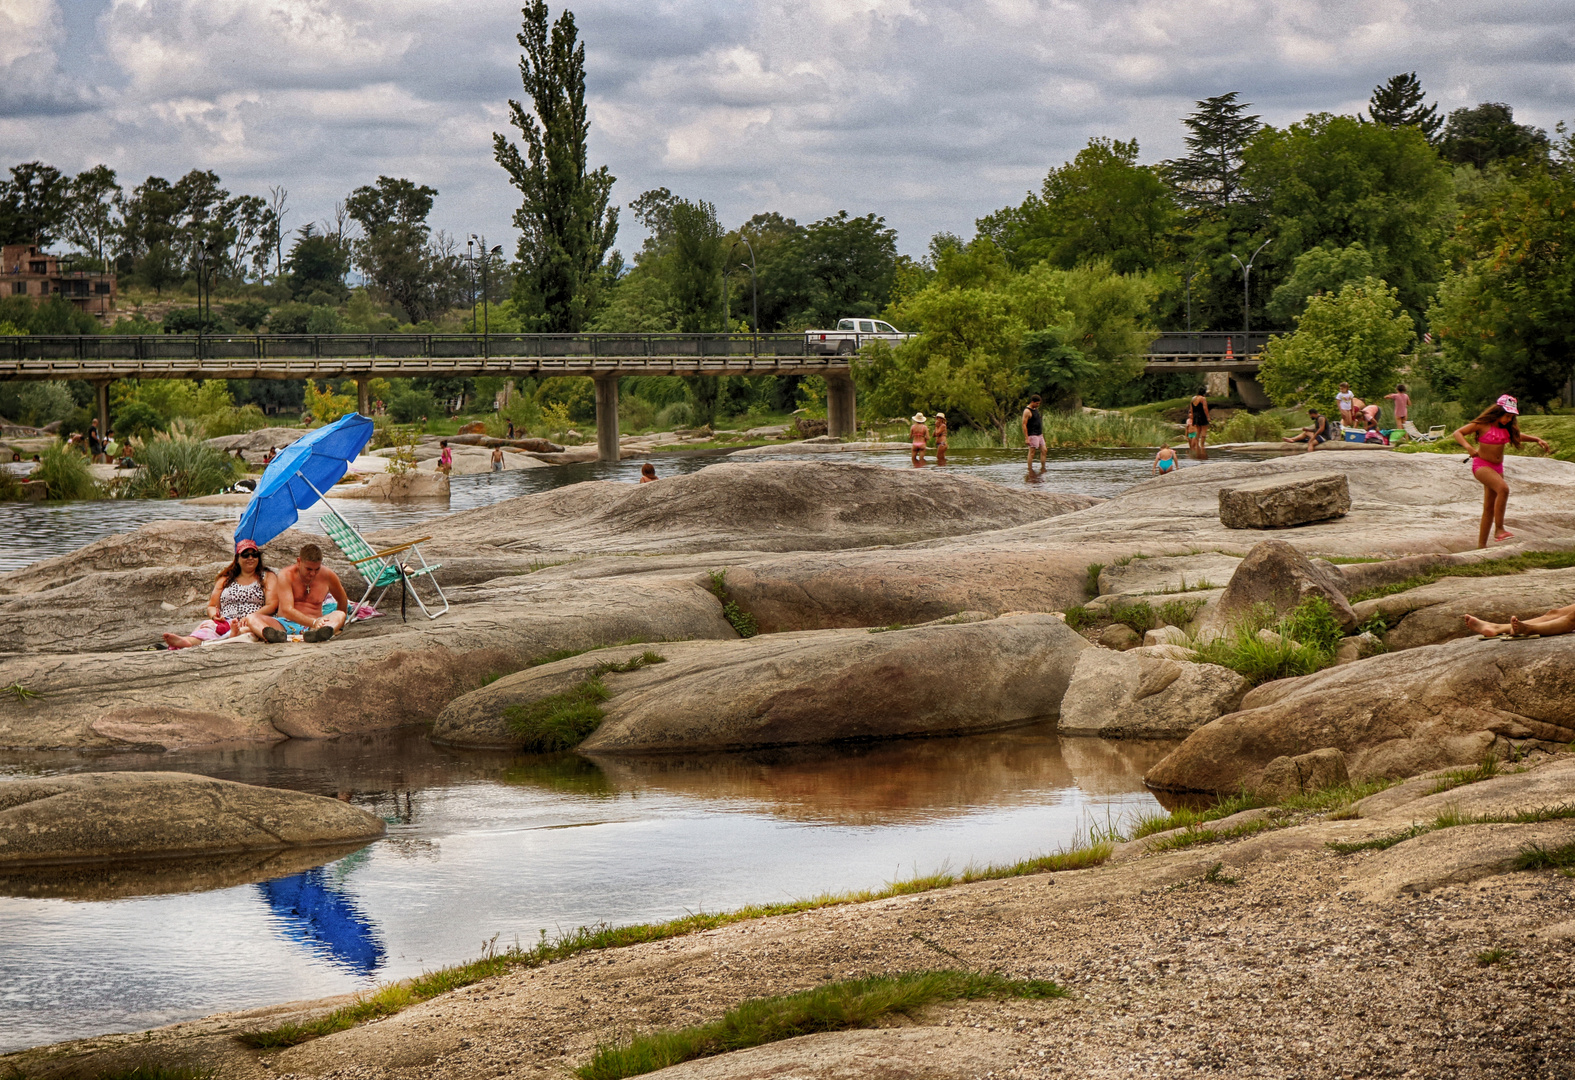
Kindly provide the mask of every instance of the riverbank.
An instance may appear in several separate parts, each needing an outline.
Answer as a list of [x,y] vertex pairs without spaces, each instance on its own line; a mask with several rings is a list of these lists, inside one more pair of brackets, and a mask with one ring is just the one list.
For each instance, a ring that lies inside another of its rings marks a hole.
[[813,1035],[684,1065],[665,1077],[914,1075],[927,1077],[1180,1075],[1202,1069],[1229,1075],[1328,1077],[1368,1074],[1476,1077],[1570,1075],[1575,1037],[1567,1022],[1568,983],[1575,970],[1575,880],[1557,869],[1575,842],[1575,822],[1494,823],[1538,814],[1575,791],[1575,763],[1568,754],[1545,757],[1461,788],[1453,778],[1420,778],[1341,808],[1263,812],[1120,847],[1103,866],[962,884],[723,925],[613,949],[591,949],[540,967],[519,966],[416,1003],[379,1022],[355,1026],[284,1049],[251,1049],[236,1035],[314,1021],[347,1001],[304,1002],[9,1055],[0,1063],[30,1077],[92,1076],[138,1063],[216,1068],[227,1078],[554,1076],[587,1063],[601,1043],[711,1021],[742,1001],[866,976],[948,967],[1056,982],[1069,996],[1044,1000],[981,1000],[932,1005],[869,1030]]

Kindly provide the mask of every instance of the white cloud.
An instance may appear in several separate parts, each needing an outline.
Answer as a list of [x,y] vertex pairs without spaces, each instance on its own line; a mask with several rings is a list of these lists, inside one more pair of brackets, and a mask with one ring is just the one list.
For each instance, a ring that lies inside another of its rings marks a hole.
[[[883,213],[899,230],[903,249],[920,252],[934,231],[970,232],[973,219],[1021,196],[1095,134],[1139,139],[1148,161],[1181,151],[1181,118],[1198,98],[1236,89],[1270,122],[1287,123],[1310,111],[1361,109],[1373,84],[1413,68],[1445,110],[1490,99],[1511,102],[1521,119],[1548,127],[1575,114],[1575,5],[1562,0],[767,0],[575,0],[575,16],[587,46],[593,158],[617,174],[619,203],[657,185],[716,202],[730,224],[771,208],[805,221],[838,210]],[[301,224],[379,173],[403,175],[440,189],[435,226],[505,235],[516,197],[490,156],[492,131],[507,130],[503,102],[519,95],[516,4],[474,0],[67,0],[0,0],[0,163],[41,158],[73,171],[104,160],[129,180],[214,167],[237,192],[287,184]],[[639,244],[626,221],[622,247]]]

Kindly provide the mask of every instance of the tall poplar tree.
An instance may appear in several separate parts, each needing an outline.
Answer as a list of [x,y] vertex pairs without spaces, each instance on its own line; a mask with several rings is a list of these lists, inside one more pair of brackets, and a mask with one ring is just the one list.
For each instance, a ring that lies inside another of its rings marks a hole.
[[515,302],[546,332],[580,331],[594,307],[607,256],[616,235],[618,208],[607,206],[614,178],[604,165],[592,171],[587,168],[588,121],[584,99],[584,45],[578,42],[573,13],[565,9],[550,27],[546,0],[534,0],[522,10],[523,26],[517,40],[524,51],[520,63],[521,79],[532,109],[510,99],[510,120],[522,137],[524,153],[503,135],[494,133],[495,157],[524,197],[512,221],[521,232]]
[[1386,83],[1374,88],[1370,100],[1369,116],[1372,122],[1394,128],[1408,125],[1418,128],[1431,143],[1436,145],[1443,120],[1438,114],[1436,105],[1428,105],[1415,71],[1410,73],[1393,75]]

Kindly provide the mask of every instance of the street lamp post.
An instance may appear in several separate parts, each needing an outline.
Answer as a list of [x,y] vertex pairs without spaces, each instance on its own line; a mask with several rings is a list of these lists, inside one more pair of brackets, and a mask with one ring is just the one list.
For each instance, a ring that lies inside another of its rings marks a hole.
[[1232,252],[1231,256],[1243,271],[1244,277],[1244,333],[1243,356],[1250,350],[1250,342],[1244,339],[1250,336],[1250,296],[1249,287],[1251,270],[1258,255],[1272,242],[1271,238],[1264,241],[1245,264]]
[[490,259],[494,256],[501,255],[502,249],[500,245],[487,249],[485,237],[472,234],[470,239],[472,243],[478,243],[481,250],[481,298],[483,329],[483,356],[485,360],[490,357],[489,345],[488,292],[488,272]]
[[476,285],[477,281],[474,249],[476,242],[476,238],[474,233],[467,242],[467,253],[466,258],[470,271],[470,288],[472,304],[472,334],[476,328]]

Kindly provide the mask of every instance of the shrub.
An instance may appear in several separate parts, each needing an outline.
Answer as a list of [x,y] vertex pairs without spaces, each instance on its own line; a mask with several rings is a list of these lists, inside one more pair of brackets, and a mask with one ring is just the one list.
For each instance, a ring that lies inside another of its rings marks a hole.
[[691,425],[694,419],[694,408],[688,401],[677,401],[662,408],[657,414],[655,424],[660,430],[673,430]]
[[1306,600],[1273,627],[1276,636],[1267,640],[1258,634],[1266,620],[1255,613],[1237,624],[1229,634],[1195,646],[1201,662],[1218,664],[1236,671],[1255,684],[1276,679],[1308,674],[1333,664],[1336,650],[1343,634],[1328,602],[1319,596]]
[[66,386],[58,381],[47,380],[26,382],[16,387],[14,408],[16,419],[23,424],[40,427],[58,421],[65,421],[76,411],[77,406]]
[[83,500],[100,498],[102,492],[94,480],[86,457],[56,442],[41,453],[40,462],[28,479],[47,482],[50,500]]
[[595,420],[595,392],[593,379],[585,376],[555,376],[543,380],[534,393],[535,402],[544,409],[556,403],[564,407],[570,420],[580,422]]
[[305,385],[305,406],[315,422],[324,424],[331,423],[354,411],[356,407],[356,401],[348,395],[335,394],[326,382],[321,390],[316,381],[308,379]]
[[404,424],[419,423],[423,417],[442,414],[437,402],[431,391],[419,391],[411,389],[398,392],[388,404],[388,413],[397,422]]
[[1216,444],[1250,442],[1279,441],[1286,429],[1282,422],[1271,415],[1255,415],[1244,409],[1235,412],[1223,423],[1213,428],[1210,435],[1211,441]]
[[522,739],[522,750],[543,753],[571,749],[596,730],[605,715],[600,705],[610,695],[599,677],[592,677],[570,690],[532,703],[509,706],[503,714],[510,729]]
[[139,498],[193,497],[220,492],[231,483],[236,473],[238,462],[197,440],[181,438],[156,438],[146,442],[133,455],[140,468],[128,485],[128,495]]
[[153,433],[165,430],[167,423],[164,417],[152,406],[138,399],[133,399],[122,404],[112,417],[113,430],[122,438],[127,437],[146,438]]

